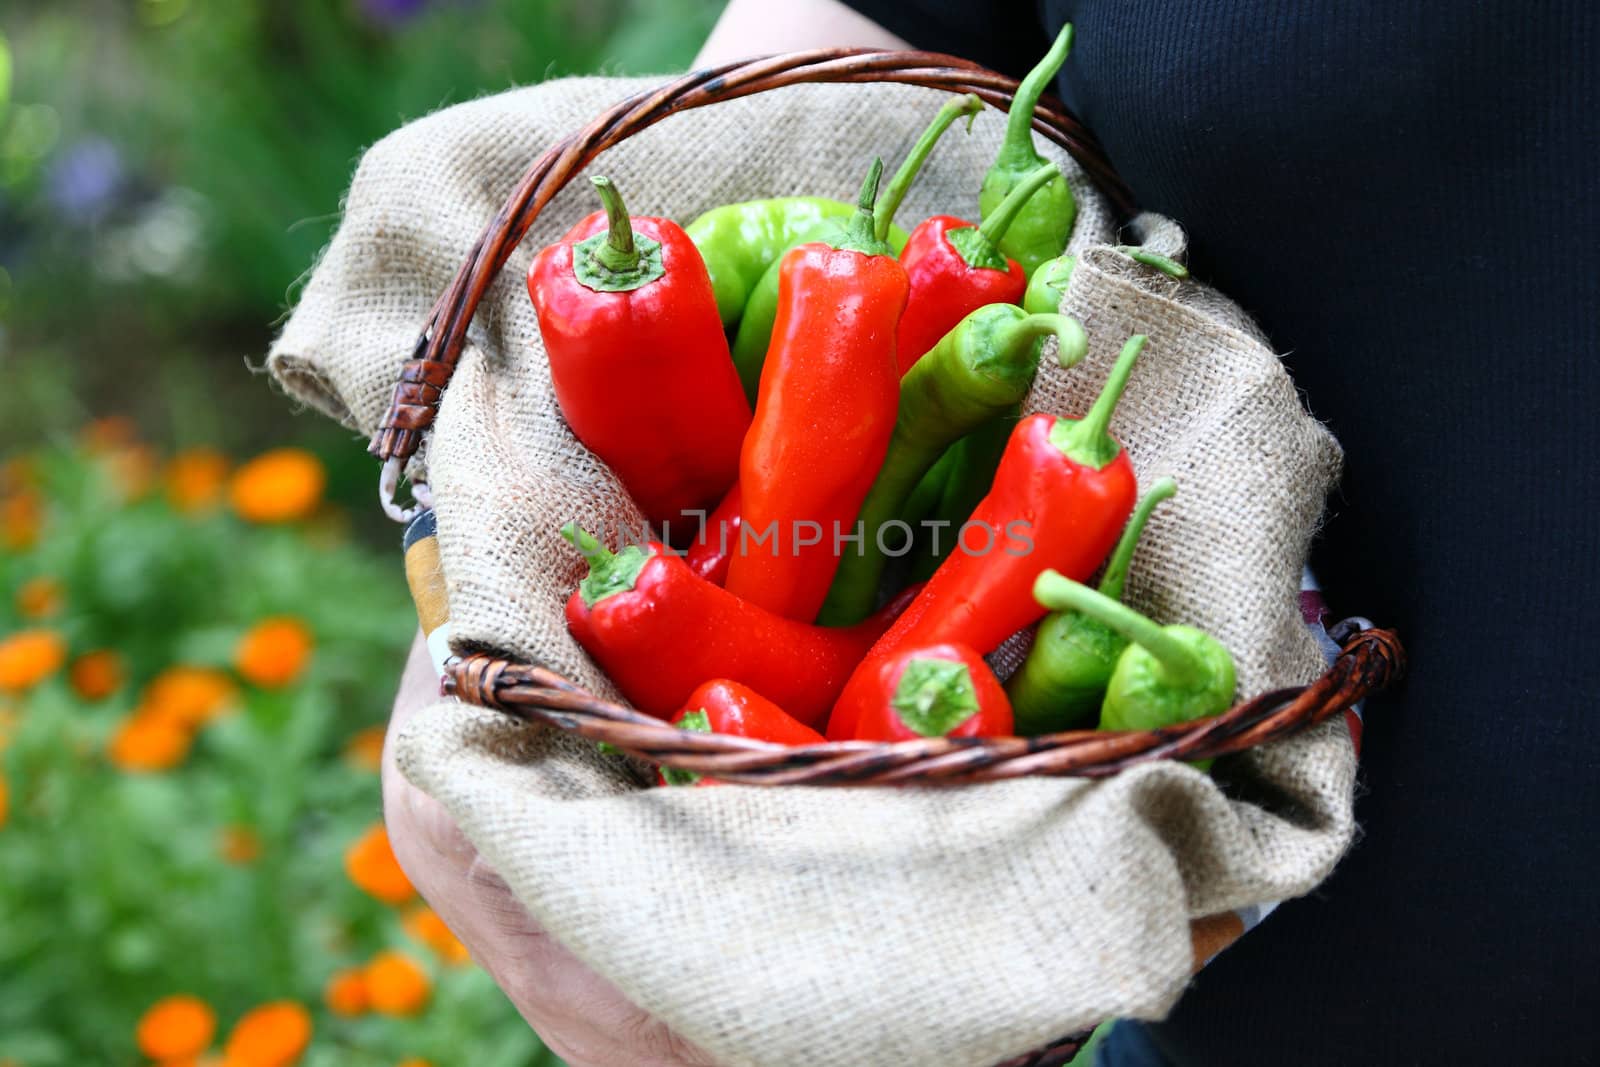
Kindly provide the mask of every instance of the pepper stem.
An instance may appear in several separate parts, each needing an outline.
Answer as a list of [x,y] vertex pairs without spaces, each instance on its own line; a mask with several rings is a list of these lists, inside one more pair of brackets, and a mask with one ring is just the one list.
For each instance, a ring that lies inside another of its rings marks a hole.
[[1064,63],[1072,44],[1073,28],[1069,22],[1063,26],[1051,48],[1037,66],[1032,69],[1019,85],[1008,113],[1007,129],[997,162],[1024,162],[1038,158],[1031,132],[1034,111],[1043,92],[1052,82]]
[[1063,368],[1071,368],[1087,354],[1087,338],[1081,325],[1072,317],[1055,313],[1035,313],[1002,324],[995,328],[993,347],[999,352],[1010,352],[1013,347],[1031,343],[1034,339],[1053,334],[1059,339],[1058,361]]
[[1198,686],[1207,679],[1206,663],[1191,647],[1167,633],[1165,628],[1123,604],[1076,582],[1053,570],[1045,570],[1035,581],[1033,592],[1036,600],[1049,611],[1073,611],[1099,621],[1142,647],[1156,659],[1163,671],[1175,686]]
[[973,118],[983,107],[982,101],[973,93],[946,102],[912,148],[877,201],[875,208],[875,237],[881,241],[886,240],[896,214],[903,200],[919,173],[922,166],[945,131],[961,116],[967,116],[969,132]]
[[1177,484],[1172,478],[1163,478],[1153,485],[1136,506],[1107,565],[1098,589],[1103,596],[1121,601],[1133,555],[1143,531],[1156,506],[1176,493]]
[[874,204],[882,174],[883,166],[881,158],[875,157],[862,184],[858,198],[857,211],[846,224],[844,235],[835,242],[830,242],[835,249],[856,251],[871,255],[893,255],[893,250],[886,242],[877,238],[875,231]]
[[1059,177],[1059,169],[1053,164],[1045,163],[1028,173],[978,227],[958,227],[947,231],[946,239],[969,268],[1005,271],[1010,270],[1010,260],[998,247],[1006,232],[1031,197],[1045,185]]
[[632,590],[641,571],[653,554],[650,550],[631,544],[616,553],[611,552],[594,536],[574,523],[569,523],[561,529],[561,535],[584,556],[589,565],[589,574],[579,582],[578,591],[586,606],[590,607],[607,597]]
[[1005,197],[997,207],[983,220],[978,228],[978,234],[992,246],[997,247],[1016,218],[1034,193],[1061,175],[1059,169],[1054,163],[1046,163],[1027,174]]
[[640,256],[636,248],[630,219],[620,194],[612,180],[605,176],[592,176],[591,181],[602,202],[608,219],[609,229],[606,241],[596,249],[594,254],[599,263],[609,271],[622,272],[634,269],[638,264]]
[[1071,460],[1099,470],[1115,459],[1122,447],[1108,433],[1109,422],[1147,339],[1145,335],[1134,335],[1125,343],[1101,393],[1088,413],[1080,420],[1058,419],[1050,434],[1052,442]]
[[935,658],[912,658],[907,664],[890,700],[890,705],[909,729],[924,737],[944,736],[980,710],[970,671],[964,663]]
[[570,522],[560,529],[561,536],[576,548],[590,564],[592,570],[599,566],[603,566],[614,558],[614,554],[592,534],[582,528],[575,522]]

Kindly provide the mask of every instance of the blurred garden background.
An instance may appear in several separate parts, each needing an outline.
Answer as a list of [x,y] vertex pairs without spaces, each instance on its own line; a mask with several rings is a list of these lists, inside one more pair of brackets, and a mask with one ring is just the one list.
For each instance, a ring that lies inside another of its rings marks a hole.
[[4,0],[0,23],[0,1066],[149,1064],[228,1067],[518,1067],[555,1062],[404,880],[381,833],[377,769],[382,724],[415,619],[404,588],[395,529],[377,514],[365,442],[288,402],[253,370],[338,217],[340,198],[363,148],[400,123],[455,101],[564,74],[661,72],[685,67],[717,17],[720,0]]

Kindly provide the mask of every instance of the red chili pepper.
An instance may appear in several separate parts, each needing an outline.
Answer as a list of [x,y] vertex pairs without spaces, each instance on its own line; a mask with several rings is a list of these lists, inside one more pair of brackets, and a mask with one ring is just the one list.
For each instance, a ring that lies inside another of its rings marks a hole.
[[792,619],[811,621],[821,607],[839,562],[835,537],[851,533],[856,515],[884,457],[895,422],[899,381],[894,354],[895,330],[907,299],[907,275],[886,244],[873,236],[872,206],[882,162],[874,159],[856,214],[840,244],[810,243],[791,250],[782,261],[778,313],[762,374],[755,416],[739,462],[744,524],[730,567],[726,588],[755,604]]
[[903,597],[856,627],[829,629],[779,617],[695,576],[682,559],[660,543],[630,545],[613,554],[589,534],[569,524],[562,532],[589,560],[591,571],[568,600],[566,614],[569,631],[637,709],[664,718],[681,708],[690,694],[707,679],[723,678],[741,682],[773,700],[805,724],[819,727],[852,669],[905,605]]
[[1081,421],[1037,413],[1022,420],[1011,435],[990,490],[961,531],[958,547],[946,558],[914,602],[869,653],[849,681],[828,723],[827,737],[838,741],[854,736],[861,715],[870,707],[876,674],[883,660],[905,649],[958,642],[985,654],[1044,614],[1031,589],[1040,572],[1053,568],[1079,581],[1090,577],[1114,546],[1136,501],[1137,485],[1128,453],[1107,433],[1107,425],[1146,338],[1138,334],[1127,342],[1099,398]]
[[898,328],[896,350],[901,376],[970,313],[989,303],[1021,304],[1027,284],[1022,266],[999,251],[999,242],[1030,196],[1060,174],[1053,164],[1045,164],[1027,177],[980,226],[946,214],[931,217],[915,227],[899,257],[909,278],[909,297]]
[[742,530],[741,495],[737,482],[709,517],[694,542],[687,550],[685,559],[689,567],[700,577],[718,586],[725,586],[732,556]]
[[563,415],[579,439],[609,465],[651,522],[679,524],[683,512],[710,506],[736,481],[743,439],[751,414],[732,361],[708,275],[697,249],[677,223],[654,217],[629,218],[610,179],[592,178],[606,209],[590,216],[537,256],[528,273],[528,286],[549,360],[554,390]]
[[[726,734],[794,746],[823,743],[824,739],[818,732],[800,722],[777,705],[745,685],[725,679],[714,679],[703,684],[689,696],[682,711],[672,719],[672,724],[686,730]],[[691,771],[663,768],[657,775],[662,785],[716,785],[722,783]]]
[[1010,736],[1013,731],[1013,713],[1005,691],[980,654],[963,644],[941,644],[908,648],[877,661],[871,686],[863,686],[862,708],[854,735],[857,739],[898,741],[927,737]]

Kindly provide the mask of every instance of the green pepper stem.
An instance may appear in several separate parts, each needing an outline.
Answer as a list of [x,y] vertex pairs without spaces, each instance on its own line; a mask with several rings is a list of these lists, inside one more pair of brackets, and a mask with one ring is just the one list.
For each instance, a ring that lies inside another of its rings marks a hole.
[[1060,176],[1059,168],[1054,163],[1046,163],[1032,171],[1008,193],[998,206],[983,220],[978,228],[978,235],[992,247],[998,247],[1009,228],[1035,192]]
[[1142,647],[1156,659],[1173,683],[1178,686],[1198,686],[1206,681],[1208,672],[1204,660],[1190,647],[1166,632],[1165,628],[1123,604],[1076,582],[1053,570],[1046,570],[1036,579],[1033,590],[1036,600],[1049,611],[1073,611],[1099,621]]
[[1102,469],[1117,456],[1121,446],[1108,433],[1109,422],[1147,339],[1145,335],[1134,335],[1125,343],[1101,393],[1088,413],[1081,420],[1060,419],[1051,434],[1052,440],[1070,459],[1096,469]]
[[1107,565],[1098,589],[1101,594],[1113,600],[1121,601],[1133,555],[1143,531],[1156,506],[1176,493],[1177,484],[1172,478],[1163,478],[1153,485],[1138,503]]
[[997,352],[1009,352],[1016,346],[1028,344],[1037,338],[1053,334],[1059,338],[1058,361],[1063,368],[1071,368],[1087,354],[1087,339],[1081,325],[1072,317],[1055,313],[1036,313],[1004,323],[995,328],[993,347]]
[[1022,163],[1039,158],[1034,147],[1031,131],[1034,111],[1043,92],[1052,82],[1064,63],[1072,44],[1073,26],[1069,23],[1064,25],[1051,48],[1037,66],[1032,69],[1019,85],[1009,110],[1006,134],[997,162]]
[[881,241],[886,240],[896,214],[903,200],[919,173],[922,166],[945,131],[961,116],[967,116],[969,130],[973,119],[983,106],[981,99],[971,93],[962,97],[946,102],[912,148],[877,201],[875,209],[875,237]]
[[861,186],[857,203],[857,211],[846,224],[844,235],[831,246],[837,249],[856,251],[871,255],[892,255],[892,250],[886,242],[877,238],[875,230],[874,204],[884,168],[881,158],[875,157]]
[[576,548],[589,564],[592,572],[599,566],[606,564],[614,558],[614,554],[592,534],[582,528],[575,522],[570,522],[560,529],[561,536]]
[[608,219],[609,231],[606,242],[596,250],[595,257],[605,269],[615,272],[632,270],[637,266],[640,258],[636,248],[630,219],[620,194],[612,180],[605,176],[592,176],[591,181],[602,202]]

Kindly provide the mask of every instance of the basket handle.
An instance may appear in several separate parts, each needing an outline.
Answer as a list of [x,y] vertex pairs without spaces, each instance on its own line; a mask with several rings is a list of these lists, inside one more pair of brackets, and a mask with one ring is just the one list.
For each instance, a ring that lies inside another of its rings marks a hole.
[[[824,49],[745,59],[690,72],[664,85],[639,92],[607,110],[582,129],[551,146],[531,166],[477,240],[449,287],[430,310],[412,356],[403,366],[389,407],[369,445],[369,451],[383,461],[379,499],[390,518],[408,522],[417,509],[400,507],[393,499],[405,464],[417,452],[460,357],[469,323],[487,290],[546,204],[605,149],[673,114],[790,85],[814,83],[892,82],[973,94],[999,109],[1008,108],[1019,82],[966,60],[941,53],[860,49]],[[1134,199],[1095,139],[1075,116],[1056,101],[1041,100],[1036,108],[1032,127],[1071,155],[1123,217],[1133,215]],[[427,495],[423,486],[413,486],[420,506]]]

